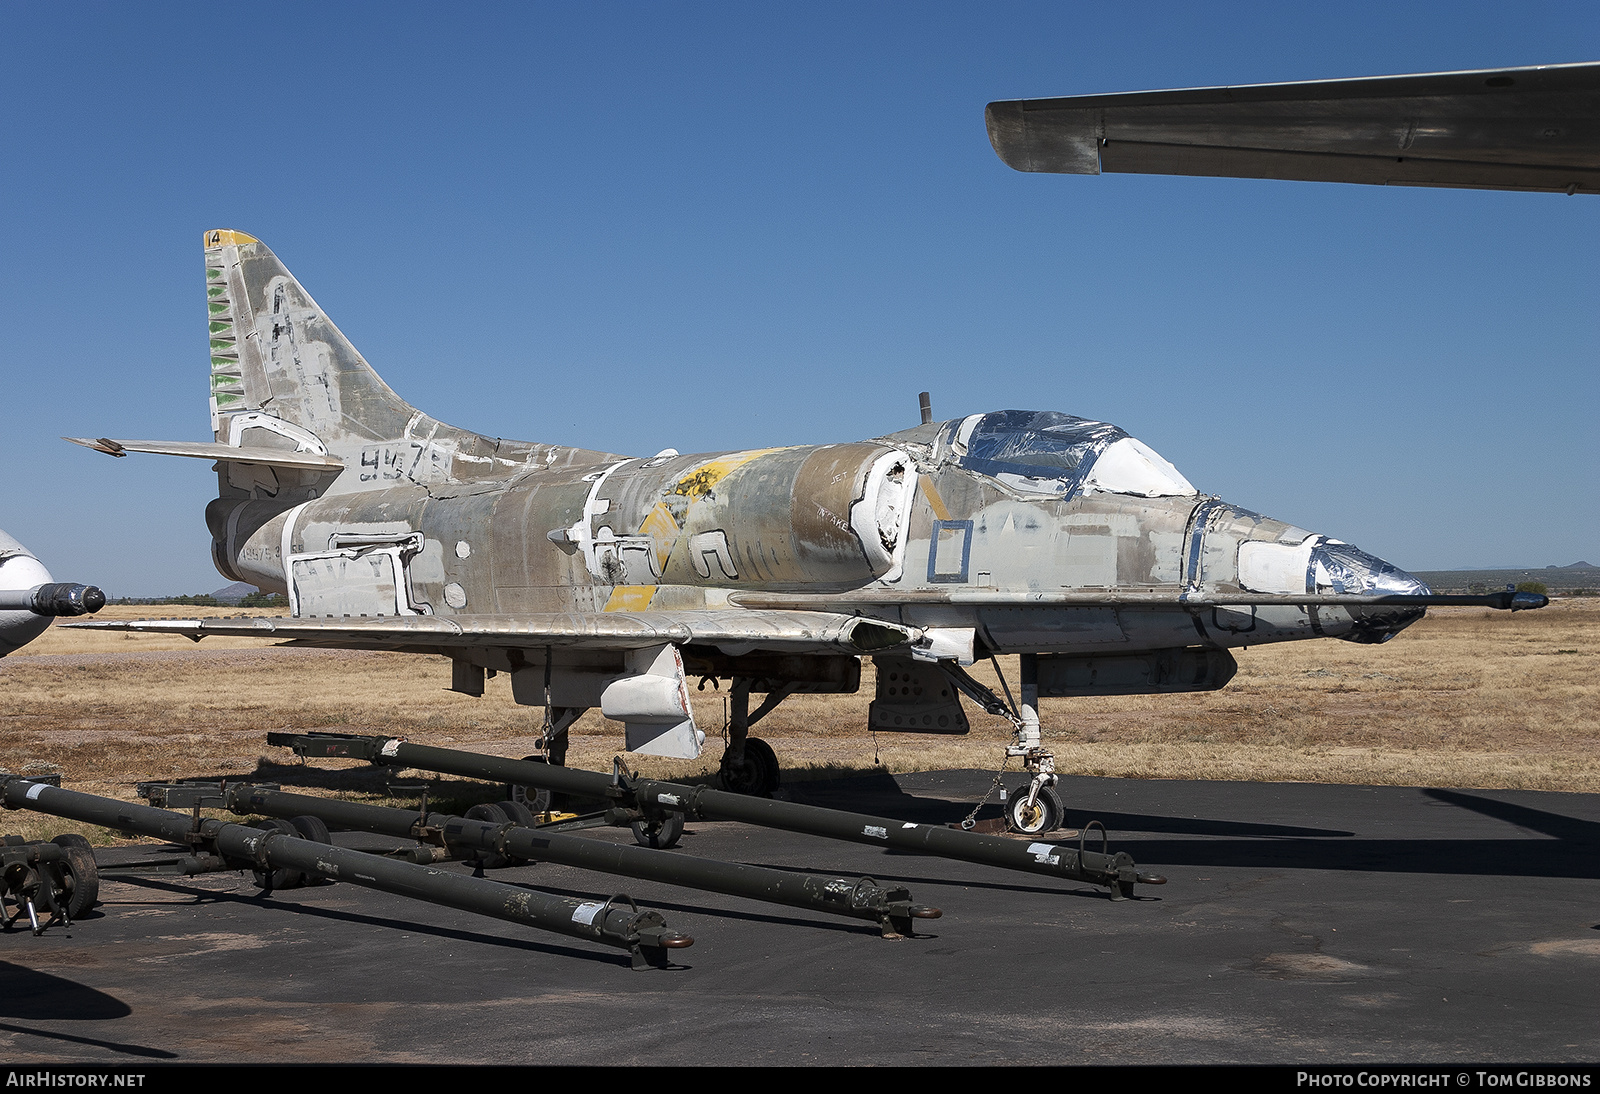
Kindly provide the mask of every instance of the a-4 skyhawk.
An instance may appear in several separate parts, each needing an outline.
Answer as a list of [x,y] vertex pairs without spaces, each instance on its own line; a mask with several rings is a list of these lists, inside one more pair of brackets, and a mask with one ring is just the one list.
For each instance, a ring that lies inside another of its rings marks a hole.
[[[704,740],[689,707],[691,678],[731,680],[729,742],[719,770],[727,787],[762,794],[778,785],[777,757],[748,729],[791,694],[856,691],[864,655],[875,661],[874,730],[957,734],[968,730],[961,695],[1010,720],[1031,784],[1007,805],[1010,822],[1028,832],[1056,826],[1061,810],[1037,712],[1043,698],[1220,689],[1235,674],[1234,647],[1312,638],[1382,643],[1439,603],[1538,608],[1537,595],[1437,596],[1413,576],[1347,543],[1260,515],[1198,491],[1167,461],[1119,427],[1052,411],[998,410],[935,423],[925,407],[921,426],[861,442],[688,455],[629,456],[488,437],[441,423],[406,403],[382,381],[265,244],[239,231],[204,234],[211,349],[212,442],[78,441],[114,455],[151,452],[216,460],[218,495],[206,509],[216,567],[225,577],[288,594],[290,618],[84,623],[182,634],[270,636],[305,645],[443,654],[453,660],[452,688],[481,695],[486,673],[508,673],[516,702],[545,708],[544,748],[561,763],[569,726],[588,708],[624,723],[628,748],[657,755],[696,757]],[[1353,141],[1372,180],[1576,190],[1592,188],[1587,167],[1533,162],[1531,176],[1442,159],[1403,180],[1366,153],[1387,110],[1404,148],[1455,150],[1426,112],[1459,97],[1505,112],[1504,78],[1538,89],[1540,78],[1469,74],[1296,85],[1174,93],[990,105],[991,135],[1004,158],[1025,170],[1099,170],[1124,132],[1143,134],[1141,166],[1220,174],[1231,161],[1214,148],[1202,162],[1182,141],[1218,144],[1231,123],[1245,130],[1243,169],[1297,178],[1328,169],[1338,126],[1321,124],[1312,150],[1265,157],[1254,145],[1292,130],[1294,88],[1321,96],[1312,112],[1324,123],[1351,100]],[[1016,691],[998,697],[963,668],[998,655],[1021,655]],[[1560,143],[1547,135],[1534,158]]]
[[[1023,827],[1054,826],[1059,816],[1037,714],[1040,698],[1218,689],[1235,673],[1230,647],[1314,637],[1381,643],[1440,601],[1417,579],[1354,547],[1202,495],[1166,460],[1118,427],[1050,411],[997,410],[854,443],[642,458],[482,436],[435,421],[403,401],[383,382],[263,242],[220,229],[204,234],[210,326],[213,442],[79,441],[109,453],[152,452],[217,460],[218,496],[206,509],[216,566],[224,576],[288,594],[290,618],[94,622],[90,626],[185,633],[272,636],[306,645],[446,654],[457,691],[481,695],[486,672],[509,673],[516,702],[546,707],[545,739],[555,761],[565,752],[567,727],[590,707],[624,723],[628,748],[657,755],[696,757],[704,739],[689,708],[691,678],[731,680],[730,742],[720,770],[727,786],[762,793],[778,785],[777,758],[748,728],[792,693],[856,691],[862,655],[874,657],[878,688],[868,716],[878,731],[965,733],[961,692],[1017,725],[1016,751],[1040,780],[1015,809]],[[1022,654],[1016,705],[996,697],[962,670],[978,658]],[[1532,607],[1536,598],[1471,598],[1471,602]]]

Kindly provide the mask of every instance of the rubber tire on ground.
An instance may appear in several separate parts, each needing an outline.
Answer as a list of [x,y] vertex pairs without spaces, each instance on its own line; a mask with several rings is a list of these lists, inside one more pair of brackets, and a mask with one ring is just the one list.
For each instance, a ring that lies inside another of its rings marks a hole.
[[779,768],[776,756],[770,745],[759,738],[749,737],[745,743],[743,762],[737,765],[732,761],[731,752],[725,752],[719,769],[718,778],[722,788],[731,792],[757,796],[767,796],[779,786]]
[[538,823],[532,810],[523,802],[511,799],[497,803],[497,807],[504,812],[512,823],[525,827],[533,827]]
[[98,903],[98,871],[92,848],[86,838],[76,833],[67,833],[55,837],[51,842],[63,848],[65,860],[64,873],[70,888],[67,898],[67,913],[70,919],[76,920]]
[[1047,833],[1060,827],[1064,812],[1063,803],[1053,787],[1043,787],[1036,796],[1034,807],[1025,814],[1023,810],[1028,797],[1025,786],[1013,793],[1007,802],[1005,812],[1007,824],[1012,831],[1029,835],[1037,835]]
[[[255,882],[259,888],[277,891],[297,888],[303,885],[305,881],[304,875],[299,871],[285,867],[264,871],[258,868],[252,870]],[[254,827],[266,831],[274,831],[296,838],[303,838],[299,830],[290,822],[282,819],[266,819],[255,823]]]
[[[331,834],[325,822],[319,817],[311,815],[301,815],[290,819],[290,823],[301,838],[318,843],[331,844]],[[333,879],[312,875],[302,874],[302,885],[319,885],[331,883]]]
[[746,757],[751,757],[752,753],[758,758],[764,772],[765,786],[763,793],[769,794],[780,786],[781,770],[780,764],[773,748],[761,738],[749,737],[746,742]]
[[632,822],[631,827],[636,842],[641,846],[658,849],[666,849],[676,846],[683,832],[684,820],[682,813],[668,812],[660,820],[641,820]]
[[[517,784],[508,784],[506,788],[506,799],[522,804],[533,814],[547,813],[551,807],[551,792],[545,788],[538,788]],[[523,762],[546,763],[546,758],[541,755],[523,756]]]
[[[485,804],[471,806],[464,814],[465,819],[498,825],[502,824],[513,823],[513,818],[499,805]],[[526,864],[521,860],[491,852],[484,852],[472,861],[478,861],[484,869],[501,869],[509,866]]]
[[325,822],[319,817],[311,815],[301,815],[291,818],[290,822],[301,838],[314,842],[331,844],[331,834]]

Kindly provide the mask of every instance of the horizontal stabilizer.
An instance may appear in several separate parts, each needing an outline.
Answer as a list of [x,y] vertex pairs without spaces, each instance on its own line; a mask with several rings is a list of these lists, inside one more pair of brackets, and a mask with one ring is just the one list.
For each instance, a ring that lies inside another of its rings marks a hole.
[[1578,193],[1600,193],[1600,62],[1520,68],[1004,101],[988,104],[986,118],[992,146],[1006,164],[1020,171],[1091,174],[1121,172]]
[[848,615],[800,611],[705,610],[672,612],[536,613],[513,615],[481,615],[295,618],[285,617],[132,620],[103,620],[69,626],[179,634],[196,640],[215,635],[280,639],[301,645],[392,650],[436,650],[471,647],[625,650],[659,646],[696,644],[791,653],[866,653],[905,645],[921,635],[916,629]]
[[118,457],[134,452],[177,456],[287,468],[323,471],[339,471],[345,466],[342,460],[308,451],[295,451],[257,446],[244,447],[215,442],[202,442],[96,439],[64,437],[68,441]]

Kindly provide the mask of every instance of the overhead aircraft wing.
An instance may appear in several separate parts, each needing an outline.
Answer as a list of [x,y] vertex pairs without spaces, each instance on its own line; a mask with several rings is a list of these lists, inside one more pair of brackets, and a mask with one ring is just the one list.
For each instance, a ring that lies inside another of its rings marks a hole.
[[831,653],[862,654],[903,646],[921,636],[917,629],[845,614],[790,610],[760,611],[720,610],[429,616],[343,617],[249,617],[200,619],[98,620],[88,624],[91,629],[169,633],[199,640],[212,635],[281,639],[305,646],[423,651],[468,647],[600,650],[642,649],[662,645],[706,645],[791,653]]
[[1600,193],[1600,62],[1516,68],[990,102],[985,112],[991,143],[1004,163],[1020,171],[1092,174],[1104,172],[1167,174],[1577,193]]

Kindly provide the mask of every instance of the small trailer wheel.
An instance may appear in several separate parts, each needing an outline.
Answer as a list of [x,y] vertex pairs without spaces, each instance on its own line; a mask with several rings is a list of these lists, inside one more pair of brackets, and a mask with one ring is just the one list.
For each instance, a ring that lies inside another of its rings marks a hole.
[[683,832],[684,820],[682,813],[670,812],[665,814],[659,819],[644,819],[632,822],[631,827],[636,842],[641,846],[659,849],[666,849],[676,846]]
[[[516,822],[501,805],[480,804],[470,807],[464,814],[465,819],[499,825]],[[485,869],[497,869],[513,866],[526,865],[525,860],[490,852],[482,852],[474,859]]]
[[[291,818],[290,823],[300,837],[309,841],[331,845],[331,834],[325,822],[319,817],[312,815],[302,815]],[[331,883],[333,879],[311,875],[302,874],[302,885],[319,885]]]
[[51,842],[63,848],[65,861],[64,875],[68,886],[66,914],[75,921],[98,903],[98,871],[92,848],[86,838],[76,833],[67,833],[54,838]]
[[[255,884],[264,890],[271,891],[297,888],[304,884],[305,878],[300,871],[285,867],[265,870],[258,868],[253,869]],[[296,838],[303,838],[294,825],[288,821],[274,818],[256,822],[254,827],[266,831],[276,832]]]
[[537,825],[537,821],[531,809],[524,803],[513,799],[509,799],[496,804],[512,823],[524,827],[533,827]]

